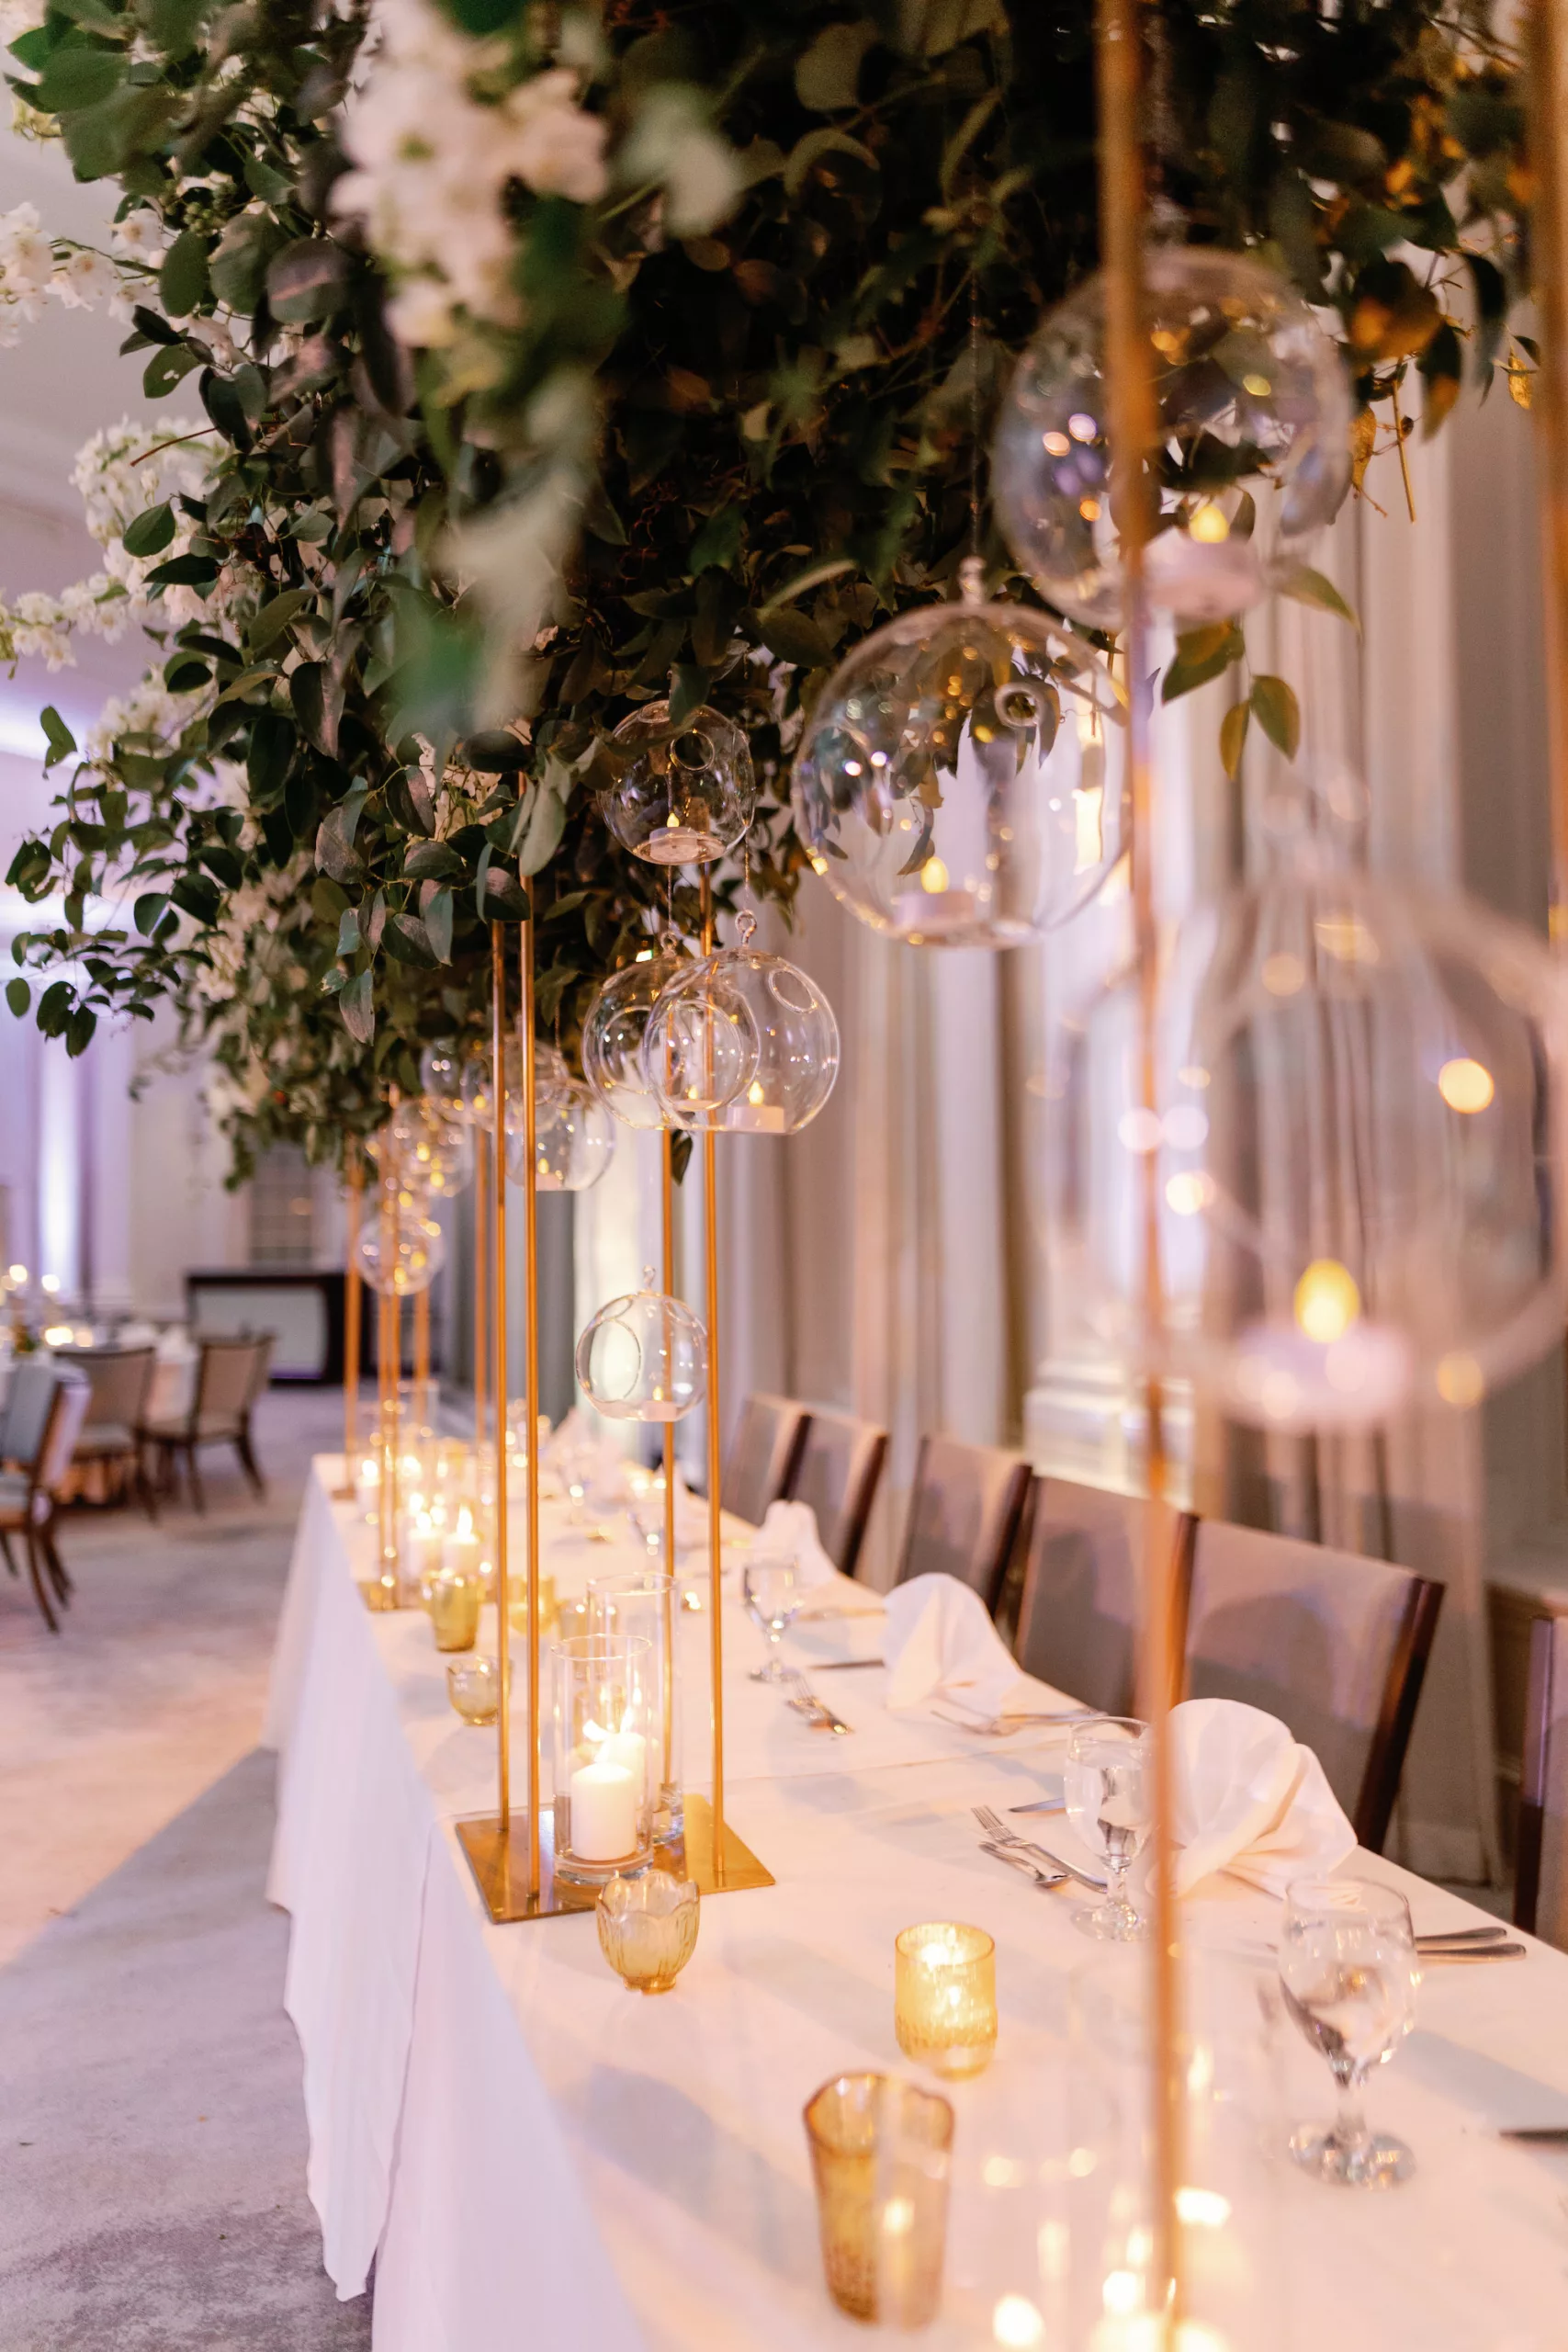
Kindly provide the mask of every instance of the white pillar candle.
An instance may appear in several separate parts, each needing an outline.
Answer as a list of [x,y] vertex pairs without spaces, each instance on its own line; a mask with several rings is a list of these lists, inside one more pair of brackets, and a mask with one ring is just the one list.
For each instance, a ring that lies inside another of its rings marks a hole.
[[921,888],[898,892],[894,900],[894,925],[897,933],[934,938],[964,930],[976,922],[979,905],[975,891],[961,888],[948,888],[931,891]]
[[608,1734],[597,1751],[596,1761],[612,1763],[620,1767],[631,1776],[636,1789],[642,1790],[645,1781],[647,1743],[643,1735],[632,1731]]
[[417,1584],[428,1577],[442,1565],[443,1537],[427,1512],[422,1511],[405,1521],[400,1548],[401,1566],[408,1581]]
[[465,1508],[460,1510],[457,1527],[444,1537],[441,1547],[441,1565],[445,1570],[477,1576],[481,1572],[481,1549],[479,1538],[474,1530],[470,1512]]
[[632,1854],[637,1848],[637,1785],[632,1774],[620,1764],[600,1758],[573,1771],[570,1781],[570,1852],[582,1860],[596,1862],[613,1861]]

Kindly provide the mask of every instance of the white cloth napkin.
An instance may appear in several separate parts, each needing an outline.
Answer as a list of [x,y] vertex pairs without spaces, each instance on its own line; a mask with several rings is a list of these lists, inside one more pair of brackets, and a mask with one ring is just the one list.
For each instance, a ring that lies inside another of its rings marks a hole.
[[1235,1702],[1210,1698],[1184,1702],[1171,1711],[1177,1892],[1185,1895],[1210,1875],[1222,1871],[1280,1897],[1292,1878],[1329,1873],[1354,1850],[1357,1838],[1314,1752],[1297,1743],[1284,1724],[1265,1712]]
[[893,1711],[907,1710],[942,1697],[950,1700],[965,1712],[989,1717],[1005,1712],[1010,1704],[1026,1705],[1034,1686],[1022,1675],[997,1632],[983,1601],[971,1589],[946,1574],[929,1574],[908,1580],[886,1595],[884,1652],[890,1673],[886,1703]]
[[820,1543],[814,1510],[807,1502],[776,1500],[770,1505],[749,1547],[752,1556],[793,1560],[800,1584],[809,1587],[831,1582],[839,1574]]

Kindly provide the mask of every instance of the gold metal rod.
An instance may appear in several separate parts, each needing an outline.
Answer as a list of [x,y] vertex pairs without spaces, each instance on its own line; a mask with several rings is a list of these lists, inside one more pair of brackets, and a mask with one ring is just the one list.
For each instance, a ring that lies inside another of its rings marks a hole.
[[400,1253],[400,1171],[394,1158],[392,1183],[389,1190],[391,1248],[383,1268],[383,1277],[389,1284],[386,1295],[390,1318],[389,1413],[387,1460],[390,1494],[389,1513],[389,1555],[385,1564],[390,1577],[394,1607],[397,1603],[400,1547],[399,1512],[400,1488],[401,1353],[401,1297],[396,1286]]
[[[665,1421],[662,1434],[664,1489],[663,1529],[663,1566],[670,1580],[664,1591],[665,1670],[663,1679],[663,1786],[669,1791],[675,1781],[674,1738],[674,1579],[676,1573],[676,1434],[673,1421]],[[662,1287],[666,1298],[672,1298],[675,1292],[673,1132],[666,1126],[661,1135],[661,1203]]]
[[428,1423],[428,1396],[430,1367],[430,1293],[426,1288],[416,1294],[414,1306],[414,1402],[417,1436],[421,1440]]
[[359,1450],[359,1391],[363,1308],[363,1283],[359,1261],[359,1246],[363,1204],[363,1154],[357,1137],[346,1141],[346,1233],[344,1304],[344,1490],[351,1495],[355,1490],[355,1461]]
[[480,1460],[486,1439],[486,1398],[488,1351],[487,1320],[488,1266],[487,1238],[490,1210],[491,1178],[485,1129],[476,1123],[474,1133],[476,1155],[474,1259],[474,1347],[473,1368],[476,1464]]
[[1568,0],[1534,0],[1528,16],[1530,164],[1533,186],[1529,222],[1535,293],[1541,333],[1540,362],[1532,401],[1543,493],[1540,502],[1553,852],[1551,928],[1553,939],[1562,940],[1568,917]]
[[[702,1134],[705,1208],[705,1309],[707,1330],[707,1447],[710,1649],[713,1758],[712,1797],[713,1868],[716,1883],[723,1885],[725,1854],[722,1600],[721,1454],[722,1443],[716,1133],[710,1125]],[[705,865],[700,879],[703,954],[714,953],[715,923],[710,874]]]
[[[378,1541],[375,1579],[372,1588],[374,1607],[386,1607],[386,1566],[389,1544],[388,1514],[389,1485],[387,1453],[388,1404],[388,1369],[389,1344],[389,1311],[386,1294],[378,1290],[377,1301],[377,1343],[378,1406],[375,1447],[378,1478]],[[378,1209],[381,1266],[387,1264],[389,1221],[383,1170],[378,1170],[380,1185]]]
[[[1156,440],[1156,396],[1144,310],[1143,261],[1145,209],[1142,146],[1142,10],[1139,0],[1099,0],[1097,21],[1100,240],[1103,271],[1111,487],[1124,582],[1125,616],[1121,639],[1127,692],[1131,808],[1130,876],[1139,998],[1140,1098],[1145,1110],[1157,1114],[1158,934],[1153,887],[1154,779],[1150,739],[1149,654],[1144,556],[1151,527],[1149,464]],[[1172,1785],[1168,1714],[1175,1677],[1174,1548],[1165,1540],[1167,1474],[1161,1382],[1155,1367],[1163,1312],[1157,1158],[1143,1155],[1145,1396],[1148,1498],[1140,1679],[1151,1739],[1154,1917],[1151,1942],[1154,2265],[1149,2302],[1173,2346],[1185,2315],[1178,2192],[1182,2170],[1184,2112],[1180,2064],[1178,1928],[1170,1833]]]
[[541,1878],[542,1736],[539,1683],[540,1650],[539,1475],[537,1428],[539,1405],[537,1283],[536,1143],[534,929],[531,913],[521,925],[519,945],[524,1151],[525,1165],[523,1191],[526,1296],[525,1329],[525,1442],[526,1480],[528,1783],[527,1892],[531,1905],[538,1904]]
[[505,989],[503,928],[497,921],[491,928],[492,986],[491,1182],[494,1238],[493,1388],[496,1403],[494,1442],[495,1486],[493,1568],[497,1620],[499,1808],[502,1890],[509,1877],[511,1804],[511,1681],[507,1506],[506,1419],[507,1368],[504,1113],[505,1109]]

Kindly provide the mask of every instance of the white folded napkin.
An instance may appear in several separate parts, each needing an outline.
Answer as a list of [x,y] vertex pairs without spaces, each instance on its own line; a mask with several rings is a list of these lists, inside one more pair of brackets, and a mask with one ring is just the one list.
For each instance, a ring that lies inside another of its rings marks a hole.
[[1266,1712],[1235,1702],[1210,1698],[1184,1702],[1171,1711],[1177,1893],[1186,1894],[1213,1872],[1224,1871],[1280,1897],[1292,1878],[1329,1873],[1356,1849],[1356,1832],[1335,1797],[1315,1753],[1296,1742],[1286,1726]]
[[892,1711],[906,1710],[939,1698],[949,1698],[965,1712],[989,1717],[1006,1712],[1010,1704],[1024,1705],[1036,1687],[1022,1674],[1001,1640],[980,1597],[956,1578],[944,1574],[928,1574],[911,1579],[886,1594],[884,1653],[890,1672],[886,1702]]
[[750,1540],[749,1548],[753,1556],[794,1561],[800,1584],[808,1587],[830,1582],[840,1574],[820,1544],[814,1510],[808,1503],[778,1499],[768,1506],[763,1521]]

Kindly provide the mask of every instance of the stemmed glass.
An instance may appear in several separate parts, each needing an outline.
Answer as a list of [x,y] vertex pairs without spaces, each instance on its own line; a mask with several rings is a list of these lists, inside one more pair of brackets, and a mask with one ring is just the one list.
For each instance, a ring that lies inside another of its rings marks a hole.
[[742,1570],[741,1589],[746,1609],[769,1641],[769,1656],[763,1668],[752,1670],[750,1679],[777,1685],[788,1679],[776,1653],[782,1635],[797,1612],[806,1596],[794,1561],[764,1558],[748,1561]]
[[1136,1720],[1097,1716],[1072,1731],[1064,1777],[1066,1807],[1070,1823],[1084,1844],[1105,1860],[1109,1875],[1108,1894],[1100,1905],[1076,1909],[1072,1916],[1074,1927],[1097,1939],[1122,1942],[1143,1939],[1147,1925],[1125,1894],[1127,1872],[1146,1840],[1152,1823],[1147,1727]]
[[1387,2062],[1413,2026],[1419,1975],[1409,1905],[1394,1889],[1362,1881],[1303,1879],[1287,1890],[1279,1949],[1279,1971],[1285,2005],[1308,2041],[1326,2058],[1339,2092],[1339,2112],[1332,2127],[1299,2126],[1289,2143],[1294,2160],[1324,2180],[1353,2187],[1384,2187],[1405,2179],[1414,2168],[1414,2156],[1402,2141],[1369,2131],[1361,2109],[1361,2086],[1373,2065]]

